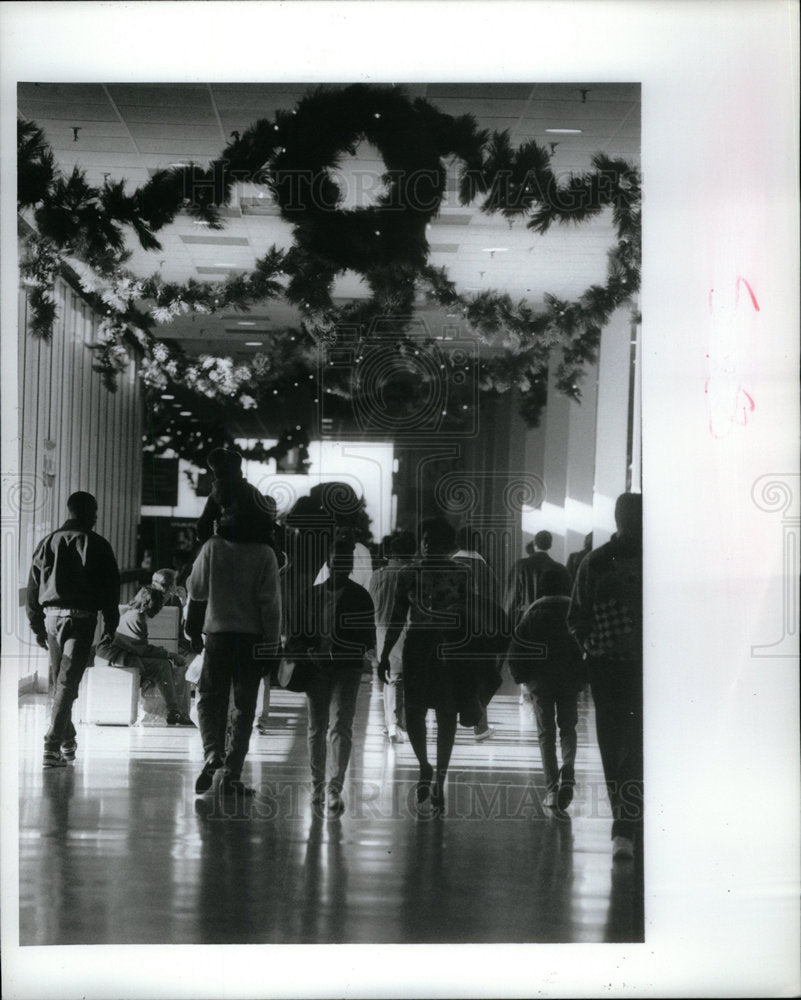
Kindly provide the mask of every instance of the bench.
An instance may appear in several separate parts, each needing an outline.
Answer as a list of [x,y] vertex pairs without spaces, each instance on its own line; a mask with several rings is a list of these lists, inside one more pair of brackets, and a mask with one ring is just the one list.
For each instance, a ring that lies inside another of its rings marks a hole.
[[[140,693],[140,672],[138,668],[112,666],[103,658],[95,653],[94,662],[87,670],[82,681],[76,706],[78,722],[101,725],[166,725],[166,707],[160,690],[156,687]],[[164,648],[170,653],[178,653],[180,609],[169,605],[148,621],[149,642]],[[189,686],[181,679],[181,683],[176,682],[182,709],[188,712],[190,703]],[[99,627],[94,644],[99,641],[101,631]],[[186,668],[179,668],[181,675]]]

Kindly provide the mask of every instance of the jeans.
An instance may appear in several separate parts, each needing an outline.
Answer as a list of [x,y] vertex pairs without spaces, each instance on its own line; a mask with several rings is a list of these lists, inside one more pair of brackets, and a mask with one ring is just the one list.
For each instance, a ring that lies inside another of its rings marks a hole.
[[54,687],[54,700],[51,715],[50,726],[44,737],[44,749],[58,751],[62,744],[75,741],[76,733],[72,720],[72,706],[77,697],[81,680],[87,666],[93,643],[97,620],[96,615],[89,617],[58,616],[46,613],[45,618],[51,677]]
[[330,791],[341,792],[352,748],[352,729],[362,672],[360,667],[333,666],[323,665],[307,688],[308,714],[308,743],[313,787],[318,791],[327,781]]
[[164,699],[168,712],[183,712],[177,696],[172,664],[168,658],[149,657],[140,657],[140,686],[142,681],[146,684],[153,684],[158,687]]
[[[575,781],[575,764],[577,749],[576,727],[578,719],[576,688],[563,689],[558,684],[548,684],[541,681],[536,684],[527,684],[526,688],[530,696],[538,730],[538,738],[547,792],[558,790],[560,782],[564,785],[572,785]],[[558,725],[562,765],[561,772],[557,761],[556,746],[556,729]]]
[[597,736],[607,788],[613,815],[612,837],[623,836],[633,839],[643,820],[643,703],[641,662],[620,661],[604,658],[589,658],[590,683],[595,707]]
[[[206,764],[222,762],[228,776],[235,780],[239,780],[247,752],[253,724],[263,661],[256,652],[262,636],[236,633],[208,633],[205,638],[205,656],[197,691],[197,708],[200,731]],[[230,716],[231,734],[227,745],[226,737],[229,718],[229,699],[233,686],[234,708]]]

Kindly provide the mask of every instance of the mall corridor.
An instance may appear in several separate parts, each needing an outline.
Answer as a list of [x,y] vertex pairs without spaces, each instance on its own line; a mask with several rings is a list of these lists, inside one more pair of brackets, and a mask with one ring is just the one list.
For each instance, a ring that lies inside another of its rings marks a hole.
[[390,745],[383,733],[379,693],[369,675],[364,675],[354,731],[354,750],[345,790],[347,809],[341,820],[314,818],[310,809],[305,696],[274,690],[269,735],[253,734],[244,777],[258,792],[245,804],[194,795],[194,780],[203,762],[197,730],[86,725],[78,727],[78,760],[68,768],[42,771],[40,747],[46,722],[46,695],[24,696],[20,708],[20,944],[25,945],[129,944],[580,942],[633,942],[643,939],[642,914],[634,899],[639,862],[612,860],[609,809],[595,737],[592,702],[587,692],[581,695],[576,797],[567,817],[557,818],[541,805],[544,794],[534,720],[508,679],[489,707],[495,738],[477,744],[470,729],[459,729],[448,781],[448,809],[445,818],[416,817],[414,800],[415,762],[409,743]]

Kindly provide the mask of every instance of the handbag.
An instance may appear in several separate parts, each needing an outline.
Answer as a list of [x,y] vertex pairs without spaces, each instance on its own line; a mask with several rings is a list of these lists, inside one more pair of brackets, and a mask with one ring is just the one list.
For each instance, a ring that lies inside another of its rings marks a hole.
[[205,650],[203,650],[192,659],[184,675],[187,682],[197,685],[199,683],[204,661],[204,654]]
[[290,691],[302,693],[307,691],[309,682],[315,670],[309,660],[283,658],[278,670],[278,684],[283,688]]

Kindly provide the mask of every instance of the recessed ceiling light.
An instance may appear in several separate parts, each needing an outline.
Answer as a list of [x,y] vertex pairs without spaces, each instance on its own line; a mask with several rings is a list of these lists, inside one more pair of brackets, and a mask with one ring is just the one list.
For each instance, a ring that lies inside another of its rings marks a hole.
[[482,252],[488,252],[492,254],[499,252],[507,252],[510,248],[495,247],[491,248],[482,248]]
[[580,134],[584,131],[580,129],[554,128],[545,129],[545,133],[558,134]]
[[170,394],[163,394],[161,398],[164,400],[171,400],[175,399],[174,395]]
[[253,347],[262,346],[263,342],[259,341],[260,342],[256,342],[250,341],[252,342],[245,342],[244,346]]
[[192,165],[186,162],[175,162],[168,165],[172,168],[186,168]]
[[239,326],[252,327],[256,325],[255,321],[238,321],[237,324]]
[[191,417],[192,415],[191,411],[183,410],[182,409],[178,415]]

